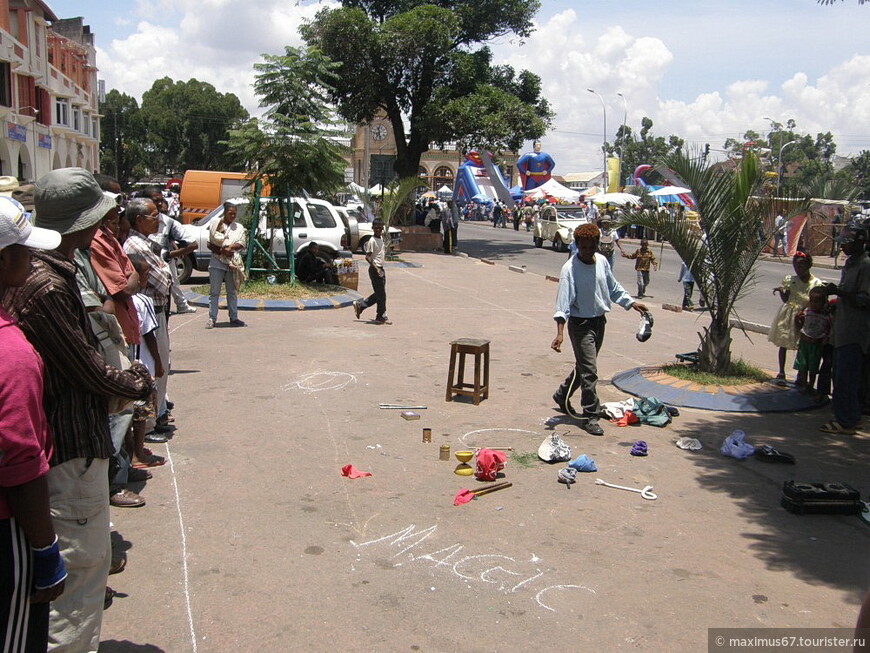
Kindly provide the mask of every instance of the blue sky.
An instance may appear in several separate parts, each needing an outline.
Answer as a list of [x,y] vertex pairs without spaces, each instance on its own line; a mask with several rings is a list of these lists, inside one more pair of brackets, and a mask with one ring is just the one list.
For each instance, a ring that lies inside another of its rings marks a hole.
[[[708,141],[714,149],[749,128],[762,132],[770,127],[764,116],[783,122],[792,117],[802,133],[832,132],[843,156],[870,148],[870,4],[859,6],[857,0],[822,7],[813,0],[721,0],[717,2],[669,0],[659,3],[635,0],[584,2],[543,0],[536,33],[522,46],[506,38],[493,46],[497,59],[538,73],[557,114],[554,130],[543,139],[544,147],[556,159],[556,174],[598,169],[603,126],[602,103],[584,89],[593,87],[606,103],[609,140],[622,120],[624,93],[629,123],[636,131],[643,116],[652,117],[656,135],[675,133],[700,146]],[[108,86],[137,97],[159,77],[208,80],[220,91],[236,93],[251,113],[257,110],[251,87],[251,66],[265,52],[279,52],[285,44],[301,44],[295,26],[327,2],[272,0],[159,0],[147,1],[47,0],[58,17],[83,16],[94,32],[98,50],[98,67]]]

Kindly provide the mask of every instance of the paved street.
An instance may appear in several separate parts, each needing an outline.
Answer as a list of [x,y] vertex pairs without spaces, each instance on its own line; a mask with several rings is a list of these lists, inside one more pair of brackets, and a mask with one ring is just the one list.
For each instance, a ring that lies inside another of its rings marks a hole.
[[[543,275],[558,276],[567,255],[553,251],[547,242],[541,250],[533,246],[531,233],[527,233],[522,225],[518,233],[511,228],[495,230],[489,222],[464,222],[460,224],[458,250],[470,255],[513,265],[525,265],[528,271]],[[772,289],[780,285],[785,274],[793,274],[790,260],[761,260],[758,266],[757,284],[737,303],[737,312],[744,321],[769,326],[779,306],[779,299],[770,293]],[[660,263],[659,272],[652,271],[647,303],[660,306],[664,303],[682,305],[682,285],[676,281],[680,263],[679,257],[666,245],[663,249],[661,243],[651,243],[651,248]],[[617,249],[614,268],[617,278],[629,293],[636,294],[634,261],[621,258]],[[840,271],[816,266],[812,272],[823,281],[839,281]],[[639,240],[624,239],[623,244],[626,253],[631,253],[639,247]],[[698,293],[696,288],[695,299],[697,304]],[[828,264],[832,260],[826,257]]]
[[[178,429],[170,444],[151,447],[169,460],[141,490],[149,505],[138,509],[112,509],[112,521],[129,545],[127,570],[109,580],[119,594],[105,616],[103,652],[470,651],[586,650],[706,651],[707,627],[851,627],[869,580],[870,528],[857,517],[794,516],[778,506],[783,480],[844,481],[869,494],[870,436],[838,437],[816,431],[830,411],[770,415],[713,413],[687,409],[668,428],[605,426],[605,437],[589,437],[554,412],[550,395],[572,366],[569,352],[552,352],[554,282],[459,256],[406,253],[403,258],[422,267],[388,269],[389,327],[355,320],[351,309],[247,313],[245,329],[204,329],[206,312],[172,317],[173,373],[169,387]],[[534,452],[551,432],[563,433],[575,456],[585,453],[595,460],[600,471],[580,476],[571,490],[556,482],[557,467],[509,460],[504,474],[514,486],[454,508],[453,495],[477,481],[452,474],[456,461],[438,461],[438,447],[512,446],[520,453]],[[637,315],[617,309],[610,317],[599,365],[603,400],[624,398],[608,381],[616,371],[665,361],[695,347],[703,317],[656,310],[654,336],[647,343],[636,342]],[[488,338],[492,342],[491,393],[479,406],[444,399],[450,341],[458,337]],[[796,467],[721,457],[717,446],[735,428],[744,429],[751,444],[767,443],[797,456]],[[776,357],[762,336],[748,340],[735,331],[734,353],[769,367]],[[404,421],[395,410],[379,410],[378,402],[426,405],[419,421]],[[594,484],[595,479],[633,487],[654,486],[658,501]],[[697,437],[705,448],[687,453],[672,444],[680,436]],[[635,459],[628,452],[634,440],[648,441],[650,456]],[[350,481],[338,472],[348,463],[373,476]],[[563,256],[531,249],[530,257],[551,257],[555,270]],[[421,443],[423,426],[433,430],[432,444]],[[463,225],[465,235],[494,230]]]

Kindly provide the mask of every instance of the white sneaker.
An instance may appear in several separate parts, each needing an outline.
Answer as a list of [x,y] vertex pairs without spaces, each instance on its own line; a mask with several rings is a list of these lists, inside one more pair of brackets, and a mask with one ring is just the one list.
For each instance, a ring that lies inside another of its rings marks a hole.
[[215,324],[215,321],[211,319],[208,319],[208,320],[205,327],[206,329],[210,329],[214,328]]
[[182,309],[180,308],[176,310],[176,314],[182,314],[195,313],[197,310],[197,308],[189,305]]

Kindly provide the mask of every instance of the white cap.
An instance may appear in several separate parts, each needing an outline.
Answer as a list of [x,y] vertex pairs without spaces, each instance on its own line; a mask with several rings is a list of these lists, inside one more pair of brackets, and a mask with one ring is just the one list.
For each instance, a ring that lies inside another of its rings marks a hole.
[[0,249],[16,244],[38,249],[55,249],[61,243],[61,234],[56,231],[34,227],[30,224],[26,210],[18,201],[6,196],[0,196]]

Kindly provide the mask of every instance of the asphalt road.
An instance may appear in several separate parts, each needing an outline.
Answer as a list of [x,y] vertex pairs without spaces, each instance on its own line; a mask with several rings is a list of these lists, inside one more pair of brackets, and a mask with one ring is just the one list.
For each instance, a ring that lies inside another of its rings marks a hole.
[[[477,258],[485,258],[511,265],[524,266],[529,273],[557,276],[568,255],[553,251],[547,243],[540,249],[534,247],[531,234],[521,227],[518,233],[511,228],[495,229],[489,222],[463,222],[458,229],[457,250]],[[737,314],[743,321],[769,326],[779,305],[779,299],[771,294],[772,289],[780,285],[784,275],[793,273],[790,263],[773,260],[763,260],[757,265],[757,281],[737,304]],[[656,243],[653,250],[659,262],[659,270],[651,272],[651,281],[645,302],[652,305],[671,304],[682,305],[682,284],[676,282],[681,260],[668,246]],[[618,250],[614,265],[616,277],[630,294],[636,294],[634,262],[618,257]],[[840,271],[814,267],[813,274],[824,281],[839,281]],[[623,248],[629,253],[634,251],[639,245],[637,240],[624,240]],[[697,305],[698,294],[696,289],[694,298]]]

